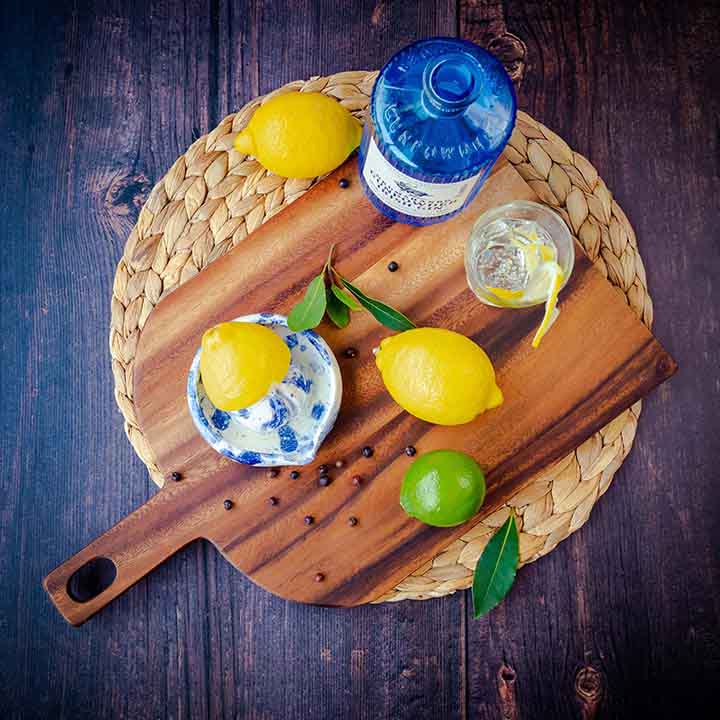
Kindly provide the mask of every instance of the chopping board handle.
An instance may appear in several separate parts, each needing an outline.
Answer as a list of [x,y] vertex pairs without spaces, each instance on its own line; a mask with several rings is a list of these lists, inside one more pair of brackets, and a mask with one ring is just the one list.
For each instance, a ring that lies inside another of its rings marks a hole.
[[181,548],[198,537],[196,519],[192,513],[178,518],[177,511],[178,495],[183,492],[182,485],[173,483],[161,490],[147,502],[79,552],[49,573],[43,581],[43,586],[60,613],[71,625],[80,625]]

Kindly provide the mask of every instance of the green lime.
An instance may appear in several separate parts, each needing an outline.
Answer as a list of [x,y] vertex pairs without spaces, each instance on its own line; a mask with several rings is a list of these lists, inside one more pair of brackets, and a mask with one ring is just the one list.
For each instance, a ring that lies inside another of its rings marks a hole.
[[405,474],[400,493],[400,503],[407,514],[429,525],[441,527],[448,527],[461,524],[474,515],[483,503],[485,495],[485,478],[480,466],[467,454],[452,450],[438,450],[424,454],[416,459]]

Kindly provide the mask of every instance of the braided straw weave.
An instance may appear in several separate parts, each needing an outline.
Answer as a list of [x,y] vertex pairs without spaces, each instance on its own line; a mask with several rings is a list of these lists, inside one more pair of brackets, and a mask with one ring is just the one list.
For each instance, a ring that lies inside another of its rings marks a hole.
[[[126,434],[156,483],[162,486],[163,478],[136,419],[133,395],[134,361],[140,335],[152,309],[163,298],[235,246],[264,222],[305,193],[316,180],[283,179],[268,172],[254,159],[237,152],[232,147],[236,134],[245,127],[257,106],[273,96],[290,91],[319,91],[335,97],[362,121],[377,72],[355,71],[290,83],[268,95],[253,100],[236,113],[226,117],[212,132],[196,140],[154,187],[130,235],[116,273],[113,289],[110,340],[116,400],[124,417]],[[485,517],[471,530],[377,601],[440,597],[471,585],[473,568],[489,537],[514,506],[519,523],[521,564],[528,563],[551,551],[558,543],[584,524],[595,502],[604,493],[632,445],[641,408],[639,401],[567,456],[526,483],[505,508]],[[650,327],[653,310],[633,228],[590,162],[544,126],[521,111],[505,155],[543,202],[560,212],[596,266],[623,295],[640,319]]]

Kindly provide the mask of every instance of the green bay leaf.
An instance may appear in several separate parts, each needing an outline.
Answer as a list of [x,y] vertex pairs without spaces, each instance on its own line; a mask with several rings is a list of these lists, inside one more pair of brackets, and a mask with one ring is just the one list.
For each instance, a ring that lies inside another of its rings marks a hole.
[[353,296],[342,288],[334,284],[331,287],[332,292],[336,298],[350,309],[357,311],[361,310],[361,306]]
[[497,530],[484,549],[479,559],[474,573],[472,591],[474,613],[475,619],[488,612],[500,603],[509,591],[515,579],[519,556],[519,538],[514,514],[512,513],[506,522]]
[[382,302],[366,295],[358,288],[342,277],[343,282],[348,290],[353,294],[360,304],[364,307],[382,324],[391,329],[398,331],[403,331],[416,328],[415,324],[401,312]]
[[341,329],[347,327],[350,321],[350,311],[347,305],[342,302],[328,288],[327,293],[327,315],[334,324]]
[[298,332],[316,327],[321,321],[325,313],[327,301],[324,272],[314,278],[308,286],[302,300],[295,305],[288,316],[288,328],[294,332]]

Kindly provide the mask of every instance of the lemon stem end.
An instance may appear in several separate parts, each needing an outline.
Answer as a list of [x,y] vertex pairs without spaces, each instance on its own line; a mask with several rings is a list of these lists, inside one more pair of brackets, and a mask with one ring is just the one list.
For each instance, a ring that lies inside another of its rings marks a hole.
[[234,142],[233,145],[236,150],[242,153],[250,155],[254,154],[254,142],[251,133],[246,129],[239,133]]
[[503,394],[500,388],[496,384],[491,391],[488,402],[488,409],[496,408],[502,404],[504,400]]

